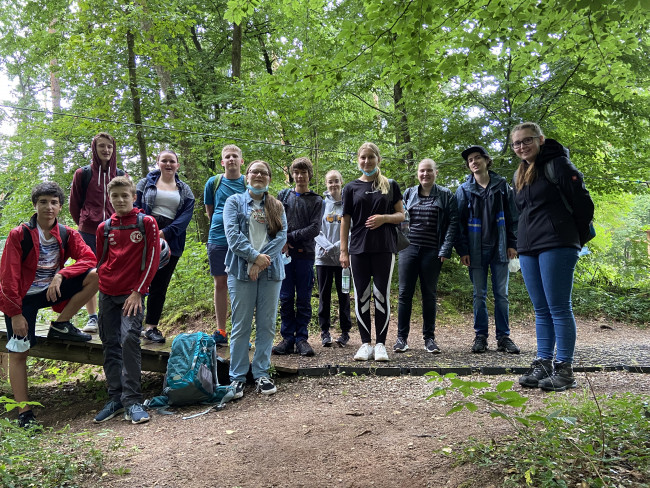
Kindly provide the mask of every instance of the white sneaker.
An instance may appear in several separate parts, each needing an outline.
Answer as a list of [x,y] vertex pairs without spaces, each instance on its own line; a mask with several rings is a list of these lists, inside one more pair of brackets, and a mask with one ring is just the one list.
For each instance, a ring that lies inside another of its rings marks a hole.
[[390,361],[384,344],[380,343],[377,343],[374,349],[374,357],[375,361],[384,362]]
[[373,347],[368,343],[363,343],[355,355],[354,358],[355,361],[368,361],[373,353]]
[[87,323],[82,330],[87,333],[97,333],[98,331],[98,321],[94,317],[90,317]]

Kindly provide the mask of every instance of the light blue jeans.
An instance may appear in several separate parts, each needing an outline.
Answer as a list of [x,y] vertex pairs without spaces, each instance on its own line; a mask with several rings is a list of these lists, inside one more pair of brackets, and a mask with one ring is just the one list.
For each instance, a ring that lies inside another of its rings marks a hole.
[[498,261],[498,254],[494,248],[487,248],[482,250],[481,261],[481,267],[475,268],[470,266],[469,273],[473,286],[473,305],[475,334],[489,336],[487,298],[488,270],[490,271],[494,301],[494,317],[497,340],[504,336],[509,336],[510,332],[509,323],[509,312],[508,289],[509,276],[508,263],[502,263]]
[[260,273],[256,281],[246,281],[240,280],[229,274],[227,279],[232,311],[232,328],[230,340],[230,368],[229,373],[231,381],[238,381],[245,382],[248,371],[251,364],[249,360],[249,343],[251,335],[253,317],[255,316],[256,337],[255,342],[255,350],[252,362],[252,374],[255,379],[267,375],[271,362],[271,352],[276,329],[276,321],[279,295],[282,281],[268,280],[268,269]]
[[537,357],[545,359],[553,359],[555,347],[557,346],[556,360],[569,363],[573,362],[576,339],[576,324],[572,309],[572,302],[571,298],[574,272],[578,257],[579,250],[575,248],[556,248],[541,253],[537,256],[520,255],[520,265],[525,284],[535,311],[537,344]]

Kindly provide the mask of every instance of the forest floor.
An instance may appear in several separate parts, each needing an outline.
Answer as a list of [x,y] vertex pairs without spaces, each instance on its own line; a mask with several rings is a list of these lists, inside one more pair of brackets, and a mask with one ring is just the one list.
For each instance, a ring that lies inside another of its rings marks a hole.
[[[447,416],[457,394],[427,399],[437,384],[420,375],[385,376],[336,374],[319,377],[287,376],[277,378],[278,393],[268,397],[257,394],[249,384],[242,399],[228,403],[224,409],[186,420],[181,417],[204,411],[205,407],[185,407],[168,416],[153,412],[150,423],[135,426],[118,418],[97,426],[91,420],[105,401],[98,399],[102,381],[93,389],[82,381],[31,387],[30,396],[45,406],[36,410],[39,420],[55,429],[69,425],[72,432],[97,432],[96,441],[106,452],[105,475],[90,475],[81,486],[132,487],[323,487],[416,487],[443,486],[463,488],[501,486],[506,475],[502,469],[457,463],[456,456],[469,438],[496,440],[515,433],[504,419],[491,419],[487,405],[470,414],[467,410]],[[436,356],[424,353],[418,331],[414,331],[411,351],[399,357],[389,348],[392,365],[411,361],[423,366],[433,361],[446,364],[470,364],[474,360],[500,367],[514,361],[524,365],[534,354],[534,332],[529,324],[513,324],[513,338],[522,348],[522,356],[508,356],[496,352],[492,338],[489,352],[482,355],[467,354],[473,333],[470,325],[441,327],[436,336],[444,353]],[[650,330],[619,323],[579,320],[577,357],[591,349],[601,351],[601,357],[629,352],[625,360],[649,367]],[[596,395],[629,392],[647,394],[650,389],[650,375],[618,371],[578,373],[579,389],[554,395],[518,387],[516,375],[475,375],[470,378],[493,383],[514,380],[516,390],[529,397],[530,408],[541,407],[550,395],[582,396],[590,383]],[[314,339],[315,358],[287,357],[279,360],[308,365],[341,364],[357,350],[357,334],[348,348],[324,348]],[[163,375],[147,373],[143,379],[146,398],[161,393]],[[110,453],[108,447],[118,436],[125,448]],[[392,323],[390,340],[394,342],[396,325]]]

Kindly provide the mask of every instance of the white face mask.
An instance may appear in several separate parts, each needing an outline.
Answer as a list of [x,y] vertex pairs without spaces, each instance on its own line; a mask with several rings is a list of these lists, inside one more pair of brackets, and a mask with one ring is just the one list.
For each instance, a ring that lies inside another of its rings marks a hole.
[[31,346],[30,340],[26,337],[22,338],[19,338],[14,334],[7,344],[6,347],[10,352],[21,353],[25,352],[29,350]]

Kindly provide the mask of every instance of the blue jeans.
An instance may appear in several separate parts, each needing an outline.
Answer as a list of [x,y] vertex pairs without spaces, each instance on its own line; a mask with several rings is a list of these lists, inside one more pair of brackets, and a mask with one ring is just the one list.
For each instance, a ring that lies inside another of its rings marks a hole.
[[304,259],[298,259],[294,257],[290,263],[285,265],[286,276],[282,283],[280,294],[281,336],[292,344],[308,339],[308,325],[312,317],[311,298],[314,281],[314,260]]
[[230,340],[230,369],[229,373],[231,381],[238,381],[245,382],[250,365],[249,358],[249,341],[251,336],[253,316],[255,316],[256,337],[255,342],[255,350],[252,362],[252,374],[255,379],[267,375],[271,362],[271,352],[275,334],[278,299],[282,282],[268,279],[268,270],[263,270],[256,281],[246,281],[240,280],[229,274],[227,279],[231,305],[231,312],[232,328]]
[[502,263],[498,261],[498,254],[495,248],[487,248],[482,250],[481,257],[481,266],[476,268],[469,267],[469,275],[473,285],[474,334],[488,336],[487,282],[488,276],[488,268],[491,273],[491,280],[494,298],[494,317],[497,341],[504,336],[509,336],[510,332],[509,325],[509,313],[508,286],[509,278],[508,263]]
[[422,299],[423,321],[423,339],[435,338],[437,287],[438,280],[442,265],[437,248],[423,247],[412,244],[399,253],[398,271],[399,275],[398,324],[398,336],[406,340],[410,331],[410,323],[412,308],[412,302],[418,277],[419,276]]
[[520,265],[525,284],[535,311],[537,344],[537,356],[544,359],[553,359],[556,344],[557,348],[556,360],[564,362],[572,363],[574,354],[576,338],[576,324],[572,309],[572,295],[573,276],[578,257],[579,250],[574,248],[556,248],[541,253],[537,256],[520,255]]

